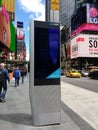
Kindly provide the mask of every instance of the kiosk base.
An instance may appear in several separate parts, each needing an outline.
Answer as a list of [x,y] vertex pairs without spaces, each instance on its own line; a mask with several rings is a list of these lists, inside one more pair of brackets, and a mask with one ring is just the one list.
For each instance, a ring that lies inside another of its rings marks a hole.
[[61,99],[60,85],[55,85],[35,86],[31,86],[30,84],[30,97],[31,109],[33,121],[33,125],[35,126],[39,126],[53,124],[60,124],[61,114],[60,116],[61,112],[61,106],[60,108],[61,103],[60,99]]

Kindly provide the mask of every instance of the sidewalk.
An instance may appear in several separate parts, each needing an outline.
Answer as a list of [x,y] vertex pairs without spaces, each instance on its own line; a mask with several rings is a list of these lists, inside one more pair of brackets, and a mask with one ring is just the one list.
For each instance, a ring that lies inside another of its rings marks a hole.
[[84,89],[81,88],[70,84],[68,84],[64,82],[62,82],[61,92],[62,94],[62,99],[63,103],[70,107],[70,109],[71,109],[80,116],[80,117],[94,128],[96,129],[94,130],[98,130],[98,93],[95,93],[95,92]]
[[[61,103],[62,107],[61,114],[61,124],[59,125],[51,125],[47,126],[35,127],[32,125],[32,121],[31,114],[29,98],[29,79],[26,78],[25,81],[24,85],[20,83],[20,86],[15,88],[14,85],[14,80],[10,80],[12,81],[8,84],[8,91],[6,97],[6,102],[4,103],[0,103],[0,130],[98,130],[98,121],[97,123],[98,117],[98,103],[97,105],[98,98],[98,94],[93,92],[82,89],[75,86],[70,85],[65,83],[66,82],[61,82],[61,99],[62,99]],[[93,99],[92,97],[93,95]]]

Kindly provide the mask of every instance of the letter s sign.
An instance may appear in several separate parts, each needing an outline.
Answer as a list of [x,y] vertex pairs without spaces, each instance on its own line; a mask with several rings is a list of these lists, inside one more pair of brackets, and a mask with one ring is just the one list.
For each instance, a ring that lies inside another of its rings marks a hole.
[[92,48],[97,48],[98,46],[98,41],[96,40],[92,41],[94,40],[89,40],[89,47]]

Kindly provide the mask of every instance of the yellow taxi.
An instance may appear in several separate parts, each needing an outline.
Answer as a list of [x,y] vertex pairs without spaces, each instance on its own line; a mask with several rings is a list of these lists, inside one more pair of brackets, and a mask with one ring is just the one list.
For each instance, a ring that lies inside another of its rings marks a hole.
[[76,70],[68,70],[66,73],[66,77],[76,78],[80,78],[81,77],[81,73],[80,73]]

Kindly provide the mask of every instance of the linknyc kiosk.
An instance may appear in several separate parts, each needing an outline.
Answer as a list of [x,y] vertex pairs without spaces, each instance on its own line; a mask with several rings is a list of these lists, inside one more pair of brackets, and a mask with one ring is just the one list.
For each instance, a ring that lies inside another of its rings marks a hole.
[[35,21],[31,20],[30,23],[30,77],[29,94],[30,98],[31,110],[33,121],[33,125],[35,126],[39,126],[53,124],[60,124],[61,116],[61,97],[60,78],[60,25],[57,23],[45,22],[39,21]]

